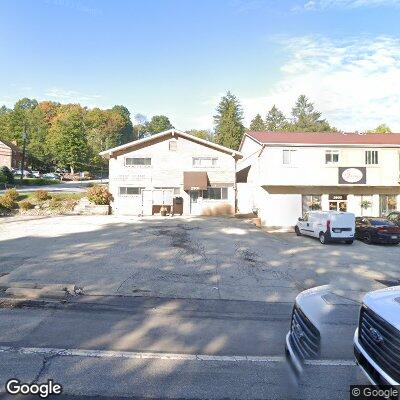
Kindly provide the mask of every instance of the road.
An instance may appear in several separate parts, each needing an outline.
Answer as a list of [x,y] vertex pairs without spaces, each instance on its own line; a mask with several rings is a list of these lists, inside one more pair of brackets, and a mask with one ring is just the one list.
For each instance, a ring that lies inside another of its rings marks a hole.
[[351,342],[342,343],[341,349],[347,348],[348,358],[324,360],[308,364],[299,386],[294,385],[283,355],[284,337],[289,325],[291,305],[287,303],[274,303],[239,301],[152,298],[98,297],[83,296],[79,301],[64,304],[56,302],[33,308],[0,308],[0,393],[8,379],[15,376],[25,382],[41,382],[52,379],[62,384],[65,394],[81,399],[90,396],[115,396],[154,399],[347,399],[349,383],[364,382],[351,357]]
[[[33,192],[39,190],[45,190],[49,192],[85,192],[89,184],[109,183],[107,178],[102,180],[98,180],[76,181],[68,181],[57,184],[44,185],[30,186],[17,187],[17,190],[22,193],[26,193]],[[0,190],[0,195],[6,191],[4,190]],[[16,179],[14,184],[18,184],[18,180]]]

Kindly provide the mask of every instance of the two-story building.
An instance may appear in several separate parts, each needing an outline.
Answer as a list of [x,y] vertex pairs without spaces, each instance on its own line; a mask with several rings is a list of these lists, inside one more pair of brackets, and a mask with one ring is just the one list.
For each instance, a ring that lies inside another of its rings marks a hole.
[[0,140],[0,166],[6,166],[11,169],[12,168],[18,168],[21,161],[22,156],[21,152],[17,146],[15,142],[11,142]]
[[293,132],[246,132],[239,149],[243,156],[238,165],[238,194],[237,205],[239,213],[257,212],[263,225],[271,227],[293,226],[299,216],[312,209],[349,211],[358,215],[378,216],[385,215],[389,211],[399,209],[400,201],[399,173],[400,169],[400,134],[315,133]]
[[130,215],[151,215],[159,212],[162,206],[170,212],[194,215],[212,215],[231,214],[235,212],[236,187],[236,163],[241,156],[239,152],[233,150],[177,130],[172,129],[101,152],[100,155],[109,159],[109,189],[114,198],[112,208],[114,213]]

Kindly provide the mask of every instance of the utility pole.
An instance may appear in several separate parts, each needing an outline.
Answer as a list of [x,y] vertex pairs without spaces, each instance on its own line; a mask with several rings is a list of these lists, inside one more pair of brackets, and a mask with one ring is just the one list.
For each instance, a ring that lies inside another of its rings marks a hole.
[[23,149],[21,163],[21,175],[20,179],[22,180],[24,176],[25,157],[26,149],[27,133],[27,129],[26,122],[24,126],[24,131],[22,135],[23,141]]

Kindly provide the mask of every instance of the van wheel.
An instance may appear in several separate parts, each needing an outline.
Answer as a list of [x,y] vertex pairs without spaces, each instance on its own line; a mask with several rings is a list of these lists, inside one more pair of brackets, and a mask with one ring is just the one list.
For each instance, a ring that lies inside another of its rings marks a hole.
[[319,235],[319,240],[321,244],[326,244],[327,242],[325,235],[322,231]]
[[297,225],[295,228],[295,232],[297,236],[301,236],[301,233]]

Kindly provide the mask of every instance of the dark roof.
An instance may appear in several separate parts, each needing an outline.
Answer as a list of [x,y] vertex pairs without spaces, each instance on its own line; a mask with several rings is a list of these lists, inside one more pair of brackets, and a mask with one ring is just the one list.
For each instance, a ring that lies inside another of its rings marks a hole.
[[1,142],[11,149],[12,150],[17,152],[21,152],[19,148],[14,144],[8,141],[6,141],[2,139],[0,139],[0,143]]
[[250,137],[261,143],[266,143],[277,144],[281,143],[290,144],[346,144],[350,145],[354,144],[375,145],[400,145],[400,133],[375,134],[371,133],[366,134],[350,133],[326,132],[264,132],[250,131],[245,133]]

